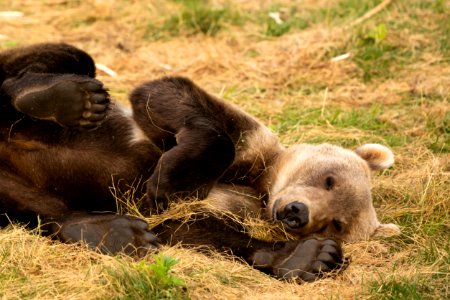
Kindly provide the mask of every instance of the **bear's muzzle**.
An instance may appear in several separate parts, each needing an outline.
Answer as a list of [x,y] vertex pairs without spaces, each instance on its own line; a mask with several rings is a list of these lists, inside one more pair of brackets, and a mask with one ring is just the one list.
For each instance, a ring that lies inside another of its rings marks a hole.
[[[282,211],[274,211],[274,214],[276,214],[276,219],[281,221],[291,229],[296,229],[301,228],[307,225],[309,221],[309,212],[308,208],[304,203],[295,201],[297,202],[292,202],[286,205]],[[276,210],[276,205],[273,209]]]

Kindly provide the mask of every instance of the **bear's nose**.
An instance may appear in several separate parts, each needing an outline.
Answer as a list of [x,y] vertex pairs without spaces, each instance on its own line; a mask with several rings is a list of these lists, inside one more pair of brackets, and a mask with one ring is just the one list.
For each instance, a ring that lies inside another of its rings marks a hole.
[[309,212],[308,208],[304,203],[300,202],[292,202],[285,206],[283,213],[279,214],[278,216],[281,221],[292,229],[301,228],[308,224],[309,218]]

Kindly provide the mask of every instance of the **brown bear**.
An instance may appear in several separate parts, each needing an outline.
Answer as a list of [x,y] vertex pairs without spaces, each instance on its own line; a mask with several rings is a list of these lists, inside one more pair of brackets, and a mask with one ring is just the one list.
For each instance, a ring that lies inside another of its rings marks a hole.
[[[333,237],[346,242],[352,242],[367,239],[374,236],[388,236],[398,234],[401,230],[394,224],[381,224],[378,220],[372,202],[370,190],[370,182],[371,176],[374,171],[386,168],[393,164],[393,153],[387,148],[378,144],[365,144],[353,151],[329,144],[312,145],[308,144],[298,144],[280,150],[278,157],[273,165],[268,166],[268,171],[260,179],[265,182],[264,196],[237,185],[232,188],[222,185],[211,190],[205,205],[205,210],[229,211],[243,218],[247,216],[261,218],[275,222],[279,222],[287,232],[298,238],[302,238],[310,236],[323,237]],[[265,202],[264,209],[259,205],[262,197]]]
[[[101,82],[95,79],[95,66],[91,57],[83,51],[67,44],[42,44],[24,48],[14,49],[0,54],[0,227],[12,220],[36,226],[39,219],[44,233],[65,242],[83,241],[93,248],[109,253],[121,252],[142,254],[162,243],[171,244],[181,242],[186,245],[208,245],[241,257],[255,267],[278,277],[312,280],[342,264],[342,252],[338,241],[365,238],[386,227],[378,223],[371,201],[369,171],[389,167],[393,161],[392,152],[381,145],[364,145],[354,152],[330,145],[298,145],[285,149],[274,135],[258,121],[241,110],[210,95],[185,78],[169,77],[145,83],[133,91],[130,98],[132,110],[113,103]],[[167,208],[170,199],[191,197],[208,200],[211,206],[240,215],[265,211],[268,218],[281,223],[300,239],[291,242],[258,240],[246,234],[242,224],[233,218],[206,210],[189,222],[168,219],[154,227],[152,233],[144,220],[116,213],[116,200],[110,191],[111,185],[118,191],[126,192],[132,185],[137,199],[145,199],[140,207],[143,214],[159,212]]]
[[[234,186],[234,192],[228,200],[223,190],[228,189],[222,185],[219,191],[207,189],[211,195],[210,202],[221,207],[222,211],[231,210],[236,213],[235,205],[241,209],[243,204],[250,205],[248,200],[235,201],[238,186],[252,187],[255,192],[244,192],[265,202],[265,217],[274,221],[281,221],[287,230],[299,237],[312,236],[334,237],[346,241],[366,239],[375,234],[390,235],[399,232],[398,226],[391,224],[379,224],[372,202],[370,181],[372,172],[388,168],[394,163],[394,156],[391,150],[379,144],[365,144],[353,151],[327,144],[317,145],[298,144],[285,149],[274,134],[257,120],[236,107],[207,94],[185,79],[179,78],[167,78],[162,80],[149,82],[138,87],[131,95],[131,100],[134,110],[147,110],[147,115],[143,120],[137,119],[138,125],[154,137],[169,132],[183,132],[182,123],[178,129],[171,118],[182,110],[184,115],[193,115],[201,111],[207,120],[215,119],[216,126],[224,131],[232,140],[235,150],[235,157],[233,162],[219,179],[219,183],[226,183]],[[159,178],[159,186],[162,178],[167,178],[163,164],[164,160],[171,162],[169,157],[165,158],[170,151],[163,154],[153,178]],[[155,184],[147,192],[154,200],[162,196],[161,201],[165,201],[167,193],[171,194]],[[144,106],[136,99],[148,99]],[[192,98],[184,97],[191,93],[198,96]],[[246,211],[255,211],[257,207],[247,208]],[[220,193],[220,197],[211,197],[216,193]],[[204,198],[204,192],[196,195]],[[150,116],[152,123],[147,123]],[[177,191],[184,190],[178,187]],[[258,200],[257,205],[262,205]]]

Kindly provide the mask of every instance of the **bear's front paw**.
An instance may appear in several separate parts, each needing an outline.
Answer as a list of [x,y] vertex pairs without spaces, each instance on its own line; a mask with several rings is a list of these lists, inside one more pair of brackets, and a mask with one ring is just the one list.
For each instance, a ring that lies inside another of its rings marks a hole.
[[325,274],[341,267],[343,263],[343,259],[341,247],[334,241],[329,239],[325,240],[311,239],[306,240],[287,242],[281,249],[275,250],[259,250],[255,252],[252,258],[255,267],[267,270],[278,278],[290,280],[300,279],[300,281],[314,281],[321,277]]
[[111,214],[91,214],[87,215],[75,215],[60,223],[60,229],[56,237],[65,242],[77,242],[82,241],[86,243],[90,248],[97,249],[104,253],[115,254],[119,252],[123,252],[129,255],[136,255],[140,257],[144,256],[149,251],[154,251],[159,247],[160,243],[159,239],[148,229],[148,224],[144,220],[137,218],[128,216]]
[[78,127],[90,129],[97,127],[103,122],[106,116],[106,112],[110,103],[110,98],[102,83],[95,79],[88,77],[72,75],[60,78],[52,84],[34,88],[21,94],[14,100],[16,108],[20,111],[32,117],[47,120],[52,120],[61,125],[67,127]]

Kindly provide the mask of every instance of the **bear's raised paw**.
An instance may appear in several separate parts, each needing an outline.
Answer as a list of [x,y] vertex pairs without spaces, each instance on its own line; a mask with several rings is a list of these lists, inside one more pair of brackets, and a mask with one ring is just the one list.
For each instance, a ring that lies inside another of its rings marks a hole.
[[104,120],[106,116],[106,112],[110,103],[110,97],[100,81],[89,77],[73,75],[65,75],[58,78],[54,83],[37,87],[16,96],[15,105],[18,110],[30,116],[38,119],[51,120],[65,127],[77,127],[91,129],[99,126]]

